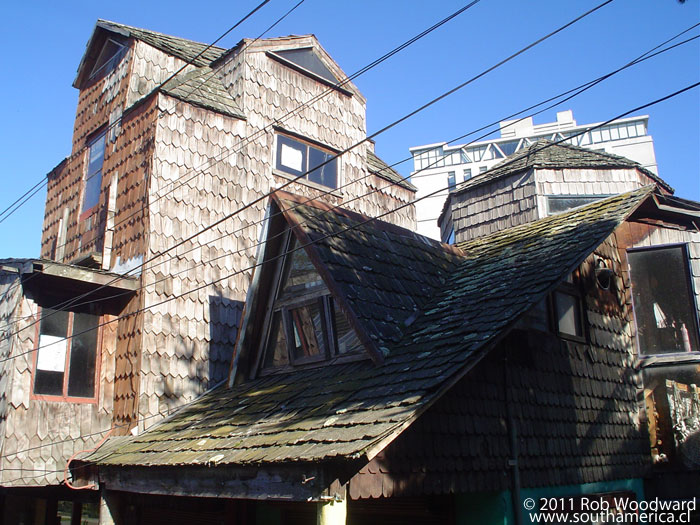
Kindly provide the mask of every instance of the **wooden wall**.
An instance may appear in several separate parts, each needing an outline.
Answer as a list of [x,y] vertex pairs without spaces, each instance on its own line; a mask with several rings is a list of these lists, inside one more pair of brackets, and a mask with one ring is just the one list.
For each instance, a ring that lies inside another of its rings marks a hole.
[[[538,219],[535,196],[535,187],[532,171],[511,175],[477,186],[470,190],[452,195],[452,222],[454,226],[455,242],[459,242],[476,238],[517,225]],[[448,221],[443,221],[442,229],[449,228]]]
[[19,333],[8,340],[4,339],[0,347],[0,358],[17,356],[1,364],[0,372],[0,387],[2,391],[0,398],[0,484],[4,486],[36,486],[60,483],[63,479],[63,470],[69,457],[79,451],[94,446],[112,425],[114,361],[115,349],[113,329],[103,329],[102,353],[98,358],[101,362],[97,400],[93,403],[50,402],[31,398],[37,343],[37,304],[25,295],[16,275],[2,272],[0,276],[0,294],[4,294],[0,306],[0,321],[5,327],[11,318],[18,322],[10,328]]

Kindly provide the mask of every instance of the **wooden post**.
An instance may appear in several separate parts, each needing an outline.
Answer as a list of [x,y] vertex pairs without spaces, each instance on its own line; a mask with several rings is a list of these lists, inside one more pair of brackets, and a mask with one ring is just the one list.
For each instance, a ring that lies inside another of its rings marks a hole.
[[333,500],[326,502],[319,502],[317,509],[317,525],[345,525],[347,516],[347,498],[340,501]]
[[121,521],[119,517],[119,495],[111,491],[109,491],[103,488],[100,492],[99,521],[99,525],[118,525]]

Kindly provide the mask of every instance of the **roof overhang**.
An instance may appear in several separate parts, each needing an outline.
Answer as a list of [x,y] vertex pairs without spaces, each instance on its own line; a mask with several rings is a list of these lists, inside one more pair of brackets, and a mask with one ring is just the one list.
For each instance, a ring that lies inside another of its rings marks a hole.
[[[75,301],[76,308],[80,304],[100,302],[101,306],[100,310],[106,313],[119,313],[139,288],[139,279],[88,268],[45,260],[34,260],[23,269],[22,276],[24,288],[37,299],[48,306],[57,305],[70,301]],[[76,301],[78,297],[82,298]]]

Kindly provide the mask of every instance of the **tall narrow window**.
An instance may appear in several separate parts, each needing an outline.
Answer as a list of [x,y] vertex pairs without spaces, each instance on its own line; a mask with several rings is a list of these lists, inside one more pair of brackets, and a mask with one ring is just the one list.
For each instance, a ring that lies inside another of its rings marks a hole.
[[102,133],[90,143],[88,155],[88,166],[86,174],[82,211],[84,212],[92,208],[98,204],[102,185],[102,171],[105,152],[105,133]]
[[453,190],[455,188],[456,184],[456,180],[455,173],[454,171],[449,171],[448,174],[447,178],[448,182],[448,186],[449,190]]
[[34,378],[34,394],[58,396],[65,398],[92,398],[95,394],[95,382],[98,339],[99,316],[87,313],[71,312],[42,308],[42,316],[39,329],[39,340]]

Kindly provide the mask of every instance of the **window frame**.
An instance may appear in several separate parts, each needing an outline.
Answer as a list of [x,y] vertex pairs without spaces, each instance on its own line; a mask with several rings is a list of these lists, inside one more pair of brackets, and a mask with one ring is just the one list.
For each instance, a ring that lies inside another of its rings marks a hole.
[[[274,135],[273,162],[272,160],[273,173],[320,190],[326,191],[330,191],[335,194],[339,192],[342,186],[341,175],[341,157],[338,152],[327,146],[314,141],[283,130],[276,129]],[[335,164],[335,186],[328,186],[310,179],[309,177],[316,169],[309,169],[310,155],[310,147],[325,154],[334,157],[332,161],[325,166]],[[280,137],[298,144],[304,146],[305,150],[302,160],[305,164],[300,171],[289,167],[284,167],[281,163],[281,150]]]
[[[102,186],[104,171],[104,164],[107,148],[107,128],[105,127],[92,134],[87,142],[87,147],[83,180],[82,187],[81,210],[79,220],[81,221],[92,215],[100,204],[100,195],[102,190]],[[103,150],[99,170],[96,170],[91,176],[90,169],[90,160],[93,146],[102,139],[103,143]],[[90,206],[86,208],[86,198],[88,193],[89,181],[98,174],[99,172],[99,180],[96,201]]]
[[[52,402],[59,402],[93,404],[97,404],[100,391],[100,385],[99,381],[101,369],[102,346],[103,340],[102,315],[90,312],[79,312],[69,311],[66,338],[67,344],[62,384],[62,395],[35,393],[35,385],[38,361],[41,348],[40,340],[41,330],[41,320],[44,307],[38,307],[37,316],[39,320],[36,324],[33,363],[31,374],[31,382],[30,399]],[[95,363],[93,396],[89,397],[71,396],[68,393],[74,322],[76,313],[90,313],[98,317],[95,347]]]
[[[563,339],[575,342],[586,344],[589,342],[589,333],[586,312],[585,296],[581,288],[580,269],[578,268],[566,277],[571,277],[571,281],[564,280],[547,296],[547,307],[549,314],[549,324],[554,334]],[[557,300],[558,294],[574,297],[577,310],[576,320],[581,331],[581,335],[572,334],[561,331],[560,324],[558,319]]]
[[[361,351],[340,353],[337,329],[334,316],[337,304],[325,282],[308,289],[296,292],[290,297],[278,299],[279,293],[285,279],[289,257],[289,250],[296,239],[291,229],[287,229],[284,240],[281,244],[281,251],[285,256],[279,258],[274,277],[274,286],[271,286],[263,325],[262,336],[257,346],[257,362],[255,368],[257,377],[309,367],[317,366],[321,363],[329,364],[342,359],[354,360],[365,357]],[[293,331],[290,311],[315,303],[322,305],[322,325],[323,349],[318,355],[295,358],[291,343]],[[272,341],[275,336],[273,332],[273,319],[276,313],[280,313],[282,327],[285,338],[285,348],[288,360],[287,364],[275,366],[266,366],[268,354],[272,347]],[[364,347],[358,338],[359,348]],[[300,243],[298,249],[305,250]]]
[[652,353],[643,353],[639,338],[639,325],[637,307],[635,307],[634,290],[632,279],[632,266],[630,262],[629,254],[634,252],[657,251],[678,248],[682,248],[683,254],[685,277],[684,281],[693,309],[692,317],[694,324],[693,328],[696,335],[696,340],[700,345],[700,325],[698,321],[698,307],[690,265],[689,251],[687,243],[670,243],[650,246],[631,247],[626,250],[627,266],[629,273],[629,277],[632,310],[635,332],[635,341],[638,359],[642,368],[649,366],[648,361],[654,361],[650,366],[662,365],[685,364],[688,360],[700,362],[700,347],[696,350],[687,351]]

